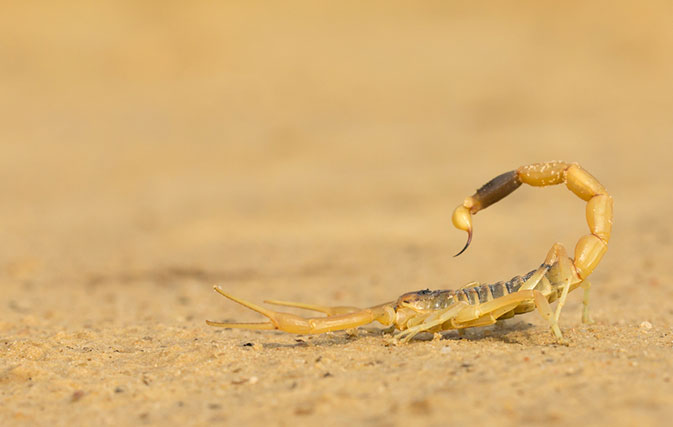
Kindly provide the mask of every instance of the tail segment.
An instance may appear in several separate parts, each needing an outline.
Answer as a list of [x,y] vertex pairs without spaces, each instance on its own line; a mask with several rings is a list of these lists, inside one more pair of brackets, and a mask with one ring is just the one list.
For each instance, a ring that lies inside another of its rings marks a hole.
[[613,213],[613,200],[599,181],[577,164],[558,161],[531,164],[503,174],[493,179],[477,190],[475,194],[469,197],[454,210],[452,221],[455,227],[468,233],[468,239],[466,245],[456,256],[464,252],[470,244],[472,237],[472,215],[509,195],[523,183],[533,186],[546,186],[564,183],[576,195],[587,202],[586,215],[590,233],[581,237],[575,247],[574,265],[580,278],[586,279],[596,267],[607,250],[607,246],[611,232]]

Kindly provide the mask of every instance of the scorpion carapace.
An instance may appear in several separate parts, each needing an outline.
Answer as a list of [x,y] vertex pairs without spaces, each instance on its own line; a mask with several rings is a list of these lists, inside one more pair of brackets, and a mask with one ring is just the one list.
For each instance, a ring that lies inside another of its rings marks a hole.
[[[470,283],[456,290],[422,290],[401,295],[396,301],[362,309],[348,306],[331,307],[283,301],[266,301],[266,303],[321,312],[326,316],[306,318],[292,314],[274,311],[234,297],[215,287],[218,293],[267,317],[269,321],[257,323],[227,323],[206,321],[208,325],[221,327],[271,330],[275,329],[298,334],[314,334],[355,328],[375,321],[399,330],[395,336],[396,342],[407,342],[420,332],[437,332],[447,330],[489,325],[499,320],[537,309],[548,322],[553,333],[559,341],[563,339],[558,321],[568,293],[580,286],[584,289],[582,321],[590,322],[588,306],[590,283],[587,279],[606,252],[612,224],[612,198],[596,179],[576,163],[553,161],[524,166],[498,176],[480,188],[453,211],[452,222],[458,229],[468,232],[467,244],[458,254],[464,252],[471,242],[473,229],[471,216],[508,195],[524,183],[533,186],[546,186],[564,183],[576,195],[587,202],[586,215],[590,233],[581,237],[576,245],[573,258],[568,257],[562,244],[554,243],[541,266],[528,273],[505,282],[490,284]],[[552,311],[550,303],[559,299],[556,309]]]

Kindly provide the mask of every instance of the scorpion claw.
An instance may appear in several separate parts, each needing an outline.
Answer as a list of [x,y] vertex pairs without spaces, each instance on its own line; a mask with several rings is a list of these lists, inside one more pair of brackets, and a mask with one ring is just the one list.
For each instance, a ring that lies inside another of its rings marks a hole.
[[275,329],[298,334],[310,334],[352,329],[376,321],[386,325],[392,325],[395,313],[391,302],[365,309],[359,309],[352,307],[330,307],[281,301],[269,301],[273,304],[317,311],[325,313],[327,317],[317,317],[305,318],[293,314],[274,311],[228,294],[220,288],[215,285],[214,290],[223,296],[254,311],[259,313],[268,318],[266,322],[247,323],[206,321],[207,325],[228,328],[236,328],[262,330],[271,330]]

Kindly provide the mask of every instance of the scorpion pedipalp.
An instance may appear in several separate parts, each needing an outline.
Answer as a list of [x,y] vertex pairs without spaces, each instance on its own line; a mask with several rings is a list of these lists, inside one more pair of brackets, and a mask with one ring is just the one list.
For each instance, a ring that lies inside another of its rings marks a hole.
[[298,334],[313,334],[355,328],[376,321],[388,326],[394,322],[394,311],[389,303],[364,309],[357,309],[353,307],[327,307],[280,301],[272,301],[271,304],[294,307],[327,313],[329,316],[321,317],[305,318],[297,315],[270,310],[247,301],[233,296],[216,286],[214,290],[229,299],[263,315],[268,318],[268,322],[253,323],[221,322],[206,321],[207,325],[227,328],[260,329],[264,330],[275,329]]

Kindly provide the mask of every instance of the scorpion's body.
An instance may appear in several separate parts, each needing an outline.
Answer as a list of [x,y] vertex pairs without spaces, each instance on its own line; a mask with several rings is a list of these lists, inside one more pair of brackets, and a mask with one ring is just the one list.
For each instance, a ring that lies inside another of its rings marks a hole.
[[[412,304],[416,310],[428,312],[439,311],[446,309],[459,302],[472,306],[477,310],[484,304],[521,291],[522,286],[540,269],[535,269],[523,275],[516,276],[507,281],[502,281],[491,284],[484,284],[472,283],[455,290],[422,290],[408,293],[401,296],[394,304],[397,311],[402,310],[404,306]],[[543,264],[539,267],[547,271],[541,279],[533,289],[541,293],[549,303],[556,301],[562,294],[566,281],[559,276],[559,266],[557,262],[551,265]],[[484,319],[466,323],[446,322],[437,327],[429,332],[453,329],[458,329],[491,324],[495,320],[501,320],[536,310],[535,301],[529,300],[520,303],[501,314],[497,318],[492,314]],[[582,282],[570,283],[569,292],[573,290]]]
[[[488,302],[519,291],[524,282],[534,274],[536,270],[533,270],[522,276],[516,276],[505,282],[501,281],[493,284],[471,284],[456,290],[431,290],[427,289],[408,293],[401,296],[398,301],[401,300],[407,302],[415,301],[415,306],[427,310],[439,310],[444,309],[457,302],[463,302],[467,304],[477,306],[480,304]],[[499,319],[507,318],[517,314],[527,313],[535,309],[535,305],[529,305],[521,304],[509,312],[502,315]],[[557,299],[560,289],[560,283],[552,284],[547,301],[551,302]]]
[[[535,186],[544,186],[565,183],[572,192],[587,202],[586,214],[590,233],[580,238],[576,246],[574,259],[568,257],[560,242],[553,245],[540,267],[508,281],[491,284],[470,283],[456,290],[422,290],[404,294],[395,301],[364,309],[352,307],[329,307],[282,301],[266,301],[272,304],[306,309],[325,313],[324,317],[306,318],[287,313],[273,311],[229,295],[216,286],[216,291],[230,299],[266,316],[270,321],[259,323],[226,323],[206,321],[213,326],[253,329],[278,329],[294,333],[320,333],[353,328],[375,321],[400,330],[394,338],[405,343],[420,332],[431,332],[489,325],[499,320],[538,309],[558,339],[562,339],[558,319],[568,293],[580,286],[584,288],[583,322],[589,322],[588,303],[590,284],[587,279],[606,251],[612,224],[612,198],[598,181],[576,163],[548,162],[524,166],[499,176],[490,181],[455,209],[452,224],[468,233],[467,243],[459,255],[469,246],[472,236],[472,215],[503,198],[524,183]],[[555,313],[551,310],[550,303],[559,300]]]

